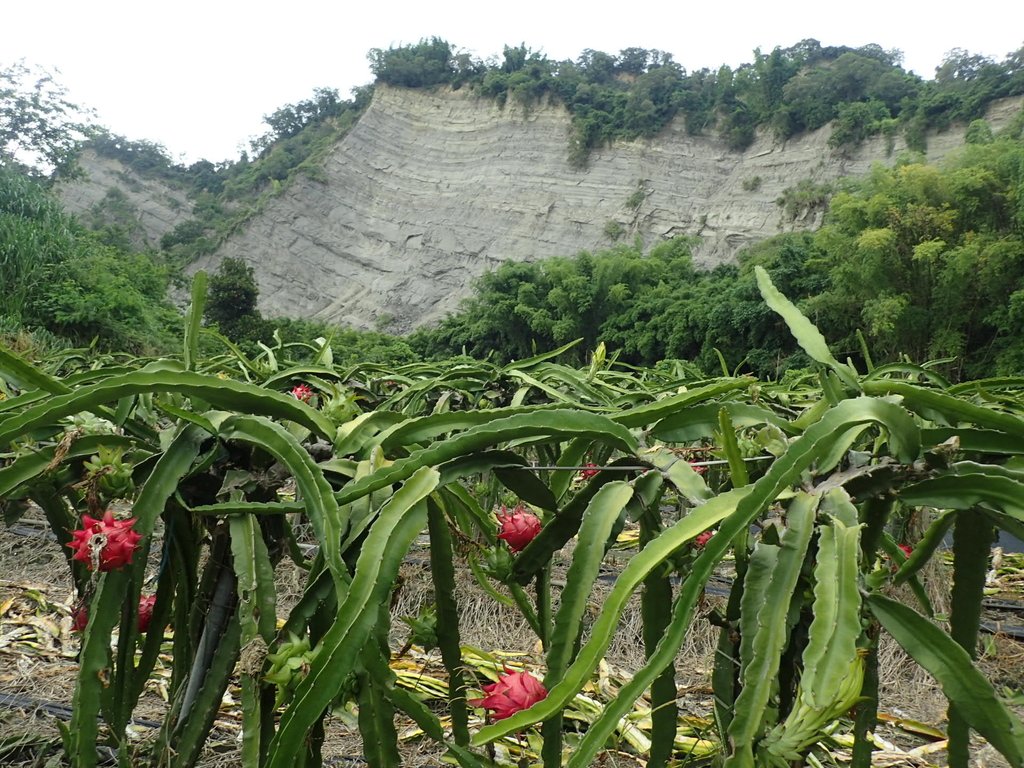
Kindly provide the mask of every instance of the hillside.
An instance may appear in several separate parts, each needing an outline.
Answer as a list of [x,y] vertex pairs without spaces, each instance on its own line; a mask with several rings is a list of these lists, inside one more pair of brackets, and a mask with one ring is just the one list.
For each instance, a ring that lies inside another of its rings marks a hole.
[[121,228],[131,246],[139,248],[157,248],[162,236],[190,218],[192,207],[185,192],[172,186],[159,179],[149,178],[123,163],[86,147],[79,156],[78,163],[84,175],[84,181],[59,186],[61,199],[67,211],[76,215],[85,223],[101,223]]
[[[709,265],[732,259],[740,248],[783,231],[816,227],[821,211],[820,185],[867,171],[874,162],[890,162],[904,149],[899,138],[870,137],[854,150],[829,148],[830,126],[780,141],[763,129],[745,151],[732,151],[719,137],[690,135],[678,120],[653,139],[622,142],[594,150],[585,169],[571,166],[566,151],[571,116],[558,104],[526,108],[510,100],[504,108],[465,89],[412,90],[378,85],[372,102],[357,124],[329,152],[321,169],[297,177],[211,255],[189,266],[213,270],[223,257],[240,257],[254,266],[260,289],[261,310],[270,315],[304,316],[364,328],[383,327],[400,333],[444,317],[468,294],[473,278],[505,261],[533,260],[607,247],[618,237],[650,244],[675,235],[697,235],[696,262]],[[935,162],[962,144],[965,126],[928,135],[928,159]],[[1020,110],[1021,98],[996,101],[987,116],[996,130]],[[103,199],[82,194],[79,183],[65,187],[65,201]],[[787,213],[777,202],[789,190],[792,203]],[[91,168],[90,185],[103,176]]]

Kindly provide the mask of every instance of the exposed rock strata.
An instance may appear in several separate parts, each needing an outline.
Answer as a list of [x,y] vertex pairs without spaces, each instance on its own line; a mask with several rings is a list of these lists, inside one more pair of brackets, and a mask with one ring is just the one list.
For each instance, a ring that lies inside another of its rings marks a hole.
[[88,224],[98,226],[114,224],[123,227],[132,244],[139,248],[158,248],[162,235],[192,217],[192,205],[184,192],[173,189],[161,181],[143,177],[129,167],[114,159],[99,155],[92,150],[85,150],[78,161],[83,173],[81,178],[58,186],[57,191],[67,210],[77,215]]
[[[903,149],[897,141],[891,152],[882,138],[870,141],[849,157],[828,148],[828,128],[781,143],[765,133],[744,153],[733,153],[714,137],[690,137],[679,123],[671,126],[654,140],[623,143],[594,153],[586,170],[570,168],[567,158],[569,116],[560,106],[500,108],[467,92],[423,92],[380,87],[361,122],[337,145],[324,164],[326,182],[303,179],[267,204],[262,214],[199,266],[212,270],[221,257],[240,257],[253,264],[260,285],[262,309],[269,314],[304,315],[368,329],[380,324],[401,332],[443,317],[469,292],[473,278],[507,260],[531,260],[610,247],[609,222],[617,222],[627,242],[639,235],[646,245],[679,234],[700,235],[697,263],[714,264],[731,258],[742,247],[787,229],[817,226],[820,213],[811,209],[786,222],[776,201],[786,189],[805,179],[820,183],[867,171],[874,162],[890,160]],[[962,129],[929,138],[931,160],[962,144]],[[996,129],[1020,109],[1019,99],[994,111],[990,120]],[[635,211],[628,202],[639,188],[645,196]]]
[[[382,327],[401,332],[441,318],[469,293],[473,278],[505,261],[526,261],[611,247],[614,229],[626,243],[639,236],[646,246],[673,235],[697,235],[696,261],[705,266],[733,258],[740,248],[785,230],[812,228],[820,224],[821,207],[807,207],[786,218],[776,201],[785,190],[805,180],[823,185],[845,175],[866,173],[874,162],[891,162],[903,149],[899,139],[891,148],[882,137],[869,141],[849,155],[828,148],[829,127],[781,143],[764,133],[743,153],[730,152],[717,138],[688,136],[680,120],[654,139],[622,144],[593,153],[585,171],[568,164],[569,114],[556,104],[528,109],[512,104],[503,109],[464,90],[433,92],[378,87],[369,110],[327,157],[320,180],[302,177],[273,199],[213,255],[192,266],[213,271],[223,257],[239,257],[252,264],[259,283],[261,310],[270,315],[306,316],[365,328]],[[929,158],[935,161],[963,143],[962,127],[929,137]],[[998,103],[988,117],[996,130],[1020,110],[1021,99]],[[137,205],[157,220],[161,214]]]

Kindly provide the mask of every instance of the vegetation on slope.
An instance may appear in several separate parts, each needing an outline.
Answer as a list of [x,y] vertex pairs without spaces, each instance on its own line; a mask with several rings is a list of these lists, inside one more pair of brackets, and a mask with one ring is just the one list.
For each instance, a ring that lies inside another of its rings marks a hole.
[[954,377],[1024,372],[1024,143],[1020,121],[996,139],[982,121],[971,126],[972,143],[940,169],[908,157],[891,168],[878,166],[865,178],[848,180],[830,202],[824,225],[818,232],[783,235],[744,252],[737,263],[702,272],[694,269],[686,239],[658,245],[645,254],[639,243],[573,257],[506,265],[482,277],[461,310],[432,329],[420,330],[411,340],[424,355],[467,353],[515,360],[582,336],[590,347],[602,339],[627,362],[646,366],[668,358],[695,360],[707,371],[718,369],[720,352],[729,368],[744,364],[759,374],[776,375],[806,360],[761,300],[753,269],[762,265],[786,294],[795,299],[836,342],[841,357],[863,358],[862,331],[875,362],[895,361],[906,355],[913,359],[950,358],[945,369]]
[[103,243],[64,212],[58,202],[37,183],[13,169],[0,167],[0,298],[0,328],[11,331],[21,327],[40,328],[73,344],[88,344],[96,338],[105,349],[134,352],[152,352],[166,347],[180,326],[178,313],[168,303],[169,271],[148,255],[128,253]]
[[665,52],[635,48],[624,49],[617,55],[586,49],[577,60],[554,61],[523,46],[505,47],[502,60],[483,62],[456,50],[450,43],[435,37],[412,45],[370,51],[371,68],[379,82],[406,87],[467,86],[502,103],[509,99],[530,105],[547,96],[565,105],[574,118],[569,160],[584,165],[591,149],[616,140],[653,136],[679,115],[691,134],[715,131],[735,150],[749,146],[759,126],[768,127],[781,139],[834,122],[831,142],[834,147],[853,147],[871,134],[904,132],[912,149],[924,150],[925,130],[980,118],[994,99],[1024,93],[1024,46],[999,62],[958,49],[951,52],[929,81],[902,69],[900,51],[886,51],[874,44],[860,47],[823,46],[813,38],[765,53],[755,49],[753,61],[733,69],[724,65],[715,70],[705,68],[689,73]]
[[[103,233],[89,232],[38,182],[13,169],[0,167],[0,286],[0,341],[36,350],[89,345],[98,350],[139,354],[165,354],[173,348],[182,326],[181,313],[167,299],[173,271],[158,254],[138,252],[103,241]],[[260,344],[276,337],[280,343],[296,345],[317,337],[331,338],[340,349],[338,363],[371,362],[407,363],[413,360],[413,352],[405,341],[380,333],[353,331],[305,319],[264,319],[256,309],[258,290],[251,267],[238,260],[226,259],[211,280],[211,299],[205,319],[210,327],[247,352],[257,352]],[[223,349],[223,343],[208,339],[207,350]]]
[[[566,106],[574,119],[568,159],[578,166],[586,163],[591,150],[615,140],[654,136],[678,116],[692,134],[717,133],[736,150],[748,145],[761,125],[783,138],[833,122],[832,145],[838,149],[853,147],[869,135],[903,133],[912,149],[924,150],[926,130],[981,118],[992,99],[1024,93],[1024,47],[1000,62],[954,49],[929,81],[902,70],[899,51],[885,51],[878,46],[824,46],[812,39],[766,53],[756,50],[752,61],[733,70],[728,66],[687,72],[665,52],[630,47],[616,55],[587,49],[574,61],[555,61],[522,45],[505,47],[501,60],[480,61],[437,37],[407,46],[371,50],[368,55],[377,82],[411,88],[466,87],[503,104],[510,99],[530,106],[548,97]],[[347,101],[331,88],[316,88],[309,99],[281,107],[264,118],[268,131],[253,140],[237,161],[211,162],[205,159],[187,166],[175,163],[161,146],[93,130],[88,144],[100,154],[120,160],[142,175],[156,177],[189,193],[195,216],[164,236],[161,247],[174,263],[184,264],[212,251],[244,221],[257,212],[268,195],[277,194],[300,173],[317,180],[323,155],[353,125],[370,101],[373,85],[355,89]]]
[[[941,171],[911,159],[847,184],[834,199],[821,232],[780,237],[709,273],[694,270],[686,240],[656,245],[646,256],[639,244],[533,264],[510,264],[484,278],[463,311],[411,339],[419,355],[443,356],[465,353],[511,360],[582,337],[590,347],[603,339],[624,361],[647,365],[666,358],[694,359],[706,370],[743,365],[772,376],[804,359],[764,308],[754,287],[753,266],[762,265],[840,344],[844,355],[862,356],[859,330],[877,359],[949,357],[952,376],[1021,371],[1023,365],[1021,281],[1021,145],[1019,124],[997,140],[983,121],[975,120],[968,131],[969,150]],[[573,113],[578,161],[600,142],[653,134],[678,115],[694,133],[715,129],[738,147],[762,124],[783,137],[833,121],[833,144],[848,146],[872,132],[904,130],[914,144],[924,129],[979,115],[993,98],[1024,92],[1024,48],[999,63],[955,50],[929,82],[901,70],[898,54],[874,47],[824,49],[815,40],[761,54],[750,65],[688,74],[665,53],[630,48],[616,56],[588,50],[575,62],[553,62],[523,46],[506,48],[501,64],[480,62],[437,39],[369,53],[378,81],[410,87],[473,87],[486,96],[530,103],[547,96],[561,100]],[[10,148],[35,148],[63,168],[72,158],[63,139],[73,107],[58,88],[41,102],[39,130],[27,132],[8,120],[3,151],[4,283],[12,286],[0,311],[5,327],[41,327],[75,344],[97,337],[110,349],[160,349],[175,313],[160,298],[177,267],[217,248],[224,238],[300,172],[317,178],[319,157],[354,123],[372,95],[369,86],[345,102],[330,88],[266,116],[268,129],[237,162],[174,164],[158,144],[130,141],[94,128],[90,147],[189,193],[196,217],[164,236],[160,255],[134,255],[115,222],[94,238],[64,214],[41,187],[32,186]],[[246,350],[276,333],[286,344],[303,337],[348,333],[301,319],[269,322],[255,314],[240,320],[207,318]],[[407,344],[379,335],[350,342],[386,360],[406,361],[412,353]],[[822,190],[798,187],[779,205],[800,206],[808,195],[825,206]],[[25,97],[12,70],[2,95],[7,106]]]
[[212,253],[232,231],[260,210],[267,197],[278,194],[300,173],[315,179],[321,179],[320,163],[324,155],[352,126],[369,103],[372,87],[355,89],[352,100],[342,100],[335,89],[317,88],[310,99],[283,106],[264,118],[268,131],[250,142],[249,152],[243,152],[239,160],[214,163],[204,159],[187,166],[173,162],[163,147],[148,141],[133,141],[96,128],[86,145],[102,156],[118,160],[143,177],[156,178],[187,193],[193,204],[193,216],[162,237],[160,247],[172,264],[185,265],[202,255]]
[[[311,99],[280,108],[266,118],[270,131],[251,142],[255,157],[217,166],[204,160],[187,167],[173,163],[162,146],[147,141],[131,141],[75,120],[82,110],[67,100],[65,90],[49,76],[21,64],[0,71],[0,286],[0,337],[13,345],[38,352],[53,348],[88,345],[98,350],[150,354],[167,353],[181,329],[182,317],[168,299],[168,289],[183,265],[199,254],[212,251],[231,230],[257,209],[263,197],[281,190],[281,182],[316,167],[316,161],[352,123],[368,102],[370,89],[359,90],[352,101],[340,101],[336,91],[318,88]],[[131,244],[135,213],[122,190],[110,189],[101,212],[113,217],[92,216],[93,231],[65,211],[49,187],[55,179],[74,175],[83,136],[98,154],[116,159],[142,177],[153,178],[188,193],[195,202],[195,217],[164,237],[160,252],[141,252]],[[347,349],[368,359],[405,362],[412,354],[405,343],[380,334],[363,334],[302,320],[264,320],[255,309],[256,288],[252,273],[239,263],[226,263],[214,280],[222,312],[207,319],[210,325],[251,352],[261,339],[305,340],[317,336],[345,338]]]

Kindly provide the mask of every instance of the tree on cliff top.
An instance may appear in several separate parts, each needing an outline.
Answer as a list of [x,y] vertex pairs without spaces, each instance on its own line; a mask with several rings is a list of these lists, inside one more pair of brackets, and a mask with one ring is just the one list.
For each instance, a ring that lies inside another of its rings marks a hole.
[[455,72],[453,64],[453,49],[450,43],[438,37],[434,37],[429,40],[423,39],[418,44],[399,47],[392,47],[387,50],[373,48],[368,54],[371,70],[377,80],[393,85],[414,88],[421,88],[450,83]]

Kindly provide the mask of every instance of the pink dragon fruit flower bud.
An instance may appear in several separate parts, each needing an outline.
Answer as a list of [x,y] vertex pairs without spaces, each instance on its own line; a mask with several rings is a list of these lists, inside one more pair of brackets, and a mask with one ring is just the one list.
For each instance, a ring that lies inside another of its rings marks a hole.
[[308,404],[314,395],[314,391],[307,384],[297,384],[290,392],[293,397],[300,401]]

